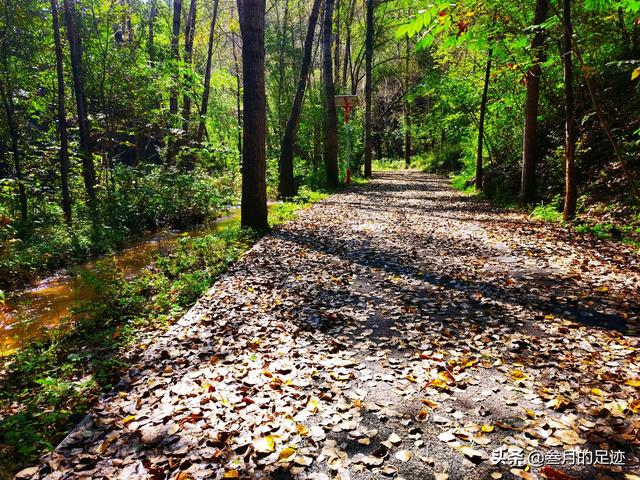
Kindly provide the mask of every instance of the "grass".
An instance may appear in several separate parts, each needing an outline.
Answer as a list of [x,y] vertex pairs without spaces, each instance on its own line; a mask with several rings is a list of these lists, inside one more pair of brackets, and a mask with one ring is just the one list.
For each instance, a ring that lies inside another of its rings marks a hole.
[[406,168],[404,159],[394,159],[385,158],[381,159],[372,161],[372,171],[389,171],[402,170]]
[[553,203],[546,204],[542,203],[534,207],[530,214],[530,217],[535,220],[539,220],[547,222],[560,223],[563,219],[563,214],[556,207]]
[[[100,394],[110,389],[136,360],[148,342],[182,316],[228,267],[256,242],[260,235],[235,224],[223,232],[207,234],[201,237],[182,237],[170,253],[157,259],[141,277],[129,279],[114,267],[107,280],[85,279],[102,292],[97,299],[75,307],[70,320],[71,327],[52,329],[47,336],[0,360],[0,465],[1,479],[10,478],[12,474],[34,462],[39,456],[59,443],[95,402]],[[296,212],[326,197],[327,193],[303,189],[293,201],[274,205],[270,211],[270,225],[274,226],[295,218]]]

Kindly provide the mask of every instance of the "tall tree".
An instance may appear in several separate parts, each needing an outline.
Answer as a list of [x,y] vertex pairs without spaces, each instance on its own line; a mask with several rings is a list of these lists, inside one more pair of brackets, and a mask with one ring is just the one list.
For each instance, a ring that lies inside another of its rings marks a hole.
[[577,201],[577,189],[575,175],[575,118],[573,88],[572,41],[573,32],[571,18],[571,0],[563,0],[563,33],[562,52],[564,84],[565,135],[565,198],[563,215],[564,221],[570,221],[575,217]]
[[201,143],[204,137],[210,92],[211,80],[212,60],[214,36],[218,14],[219,0],[215,0],[214,3],[208,40],[207,57],[205,72],[203,92],[199,123],[196,138],[196,143]]
[[62,201],[62,207],[66,223],[70,227],[72,223],[72,206],[69,188],[69,165],[68,142],[65,102],[65,93],[62,46],[61,41],[59,24],[57,0],[50,0],[50,7],[51,11],[56,60],[57,84],[57,126],[60,144],[59,149],[59,155]]
[[338,142],[337,119],[335,100],[335,88],[333,71],[332,52],[332,40],[333,36],[332,31],[334,0],[325,0],[323,26],[323,75],[325,110],[325,138],[324,147],[325,165],[328,185],[331,187],[337,187],[339,183],[338,168]]
[[540,25],[547,19],[549,5],[548,0],[536,0],[535,15],[533,20],[537,30],[531,44],[532,59],[533,63],[525,74],[526,90],[525,122],[524,127],[522,159],[521,186],[520,200],[523,205],[534,201],[535,193],[536,166],[537,162],[536,153],[537,122],[539,98],[542,70],[541,63],[543,57],[544,39],[544,31]]
[[404,145],[405,167],[409,168],[411,164],[412,147],[411,140],[411,105],[409,100],[407,97],[409,93],[410,83],[410,46],[409,37],[406,35],[405,44],[405,52],[406,56],[405,61],[405,85],[404,87],[405,91],[404,106],[405,122],[404,129]]
[[196,26],[196,0],[191,0],[185,28],[185,45],[184,62],[186,66],[185,83],[185,91],[183,97],[183,128],[186,137],[188,137],[189,131],[189,125],[191,113],[191,96],[189,90],[192,83],[192,77],[191,73],[193,53],[193,48]]
[[244,119],[243,142],[241,223],[244,228],[268,229],[268,216],[266,191],[266,115],[265,74],[265,48],[264,44],[265,22],[265,0],[238,0],[243,46],[242,51],[243,73],[243,89]]
[[149,60],[154,63],[156,59],[155,34],[155,23],[157,15],[157,4],[156,0],[151,0],[150,4],[150,8],[148,18],[148,45],[147,45]]
[[281,32],[280,33],[281,38],[280,40],[279,51],[278,68],[279,76],[277,84],[277,95],[276,104],[277,120],[275,129],[276,135],[281,136],[284,126],[283,100],[285,81],[286,59],[286,48],[288,31],[290,27],[289,24],[289,2],[288,0],[284,2],[284,13]]
[[15,114],[15,110],[13,102],[13,94],[10,88],[5,83],[4,79],[0,79],[0,94],[4,107],[9,133],[11,140],[11,149],[18,188],[20,207],[21,218],[26,221],[28,217],[28,206],[26,190],[21,162],[21,153],[19,143],[19,130],[16,121]]
[[90,137],[90,129],[85,91],[82,52],[82,46],[77,23],[77,15],[75,11],[75,0],[63,0],[66,29],[70,51],[70,57],[78,121],[79,133],[80,153],[82,160],[82,173],[90,206],[95,208],[95,187],[96,181]]
[[374,15],[375,5],[375,0],[366,0],[367,3],[366,18],[365,55],[365,148],[364,157],[364,174],[368,179],[372,174],[372,158],[373,148],[372,125],[372,96],[373,80],[372,76],[373,64]]
[[487,104],[491,67],[492,61],[493,49],[489,47],[486,65],[483,93],[481,100],[479,124],[478,127],[478,142],[476,162],[476,171],[475,186],[477,190],[481,190],[483,187],[483,151],[484,129]]
[[[234,63],[236,86],[236,93],[235,91],[236,103],[237,133],[237,147],[240,164],[242,164],[243,146],[243,123],[242,100],[242,76],[241,67],[237,52],[238,46],[238,36],[234,32],[232,35],[232,52]],[[240,2],[238,2],[238,6],[240,7]]]
[[173,0],[172,32],[170,40],[171,56],[174,61],[169,103],[169,125],[170,127],[168,136],[169,138],[167,156],[167,163],[173,163],[177,152],[177,145],[175,137],[171,127],[175,125],[178,112],[178,94],[179,72],[179,63],[180,59],[179,46],[180,24],[181,20],[182,0]]
[[355,0],[349,0],[348,4],[347,15],[347,19],[345,23],[345,28],[346,32],[345,37],[345,43],[343,63],[343,67],[341,79],[342,83],[341,87],[346,89],[347,79],[348,73],[350,73],[349,69],[351,65],[351,25],[353,24],[353,20],[355,12]]
[[335,0],[335,24],[334,57],[334,71],[335,77],[334,82],[335,86],[339,89],[341,84],[340,73],[340,63],[341,35],[341,0]]
[[303,58],[301,68],[299,74],[295,95],[288,120],[284,132],[280,157],[279,194],[285,198],[294,196],[296,192],[293,170],[293,153],[296,136],[300,121],[300,116],[305,92],[305,88],[308,80],[312,57],[314,35],[316,28],[320,10],[321,0],[314,0],[305,38]]

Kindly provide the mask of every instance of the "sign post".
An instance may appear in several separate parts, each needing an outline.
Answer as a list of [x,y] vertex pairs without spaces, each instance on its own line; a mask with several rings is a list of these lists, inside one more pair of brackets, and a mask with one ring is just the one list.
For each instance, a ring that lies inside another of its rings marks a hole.
[[351,179],[350,160],[351,152],[350,127],[350,116],[353,108],[359,105],[359,97],[356,95],[336,95],[335,99],[336,107],[344,108],[345,114],[345,126],[346,148],[346,162],[347,166],[346,173],[346,179],[345,181],[346,185],[351,185]]

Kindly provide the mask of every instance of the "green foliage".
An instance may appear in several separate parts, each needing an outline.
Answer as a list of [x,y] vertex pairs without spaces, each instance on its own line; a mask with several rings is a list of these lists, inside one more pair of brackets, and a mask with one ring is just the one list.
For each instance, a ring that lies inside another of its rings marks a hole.
[[535,206],[530,215],[532,219],[544,221],[557,223],[562,221],[562,212],[557,209],[557,204],[549,203],[551,204],[542,204]]
[[210,173],[200,168],[188,173],[153,165],[146,165],[136,168],[120,166],[114,169],[113,178],[122,187],[113,192],[103,192],[100,198],[97,222],[91,218],[91,213],[81,206],[76,209],[76,220],[71,230],[64,226],[61,209],[57,204],[47,203],[40,207],[42,212],[37,221],[0,226],[0,275],[7,283],[9,278],[26,280],[29,276],[98,254],[114,251],[130,240],[149,230],[168,226],[186,226],[213,220],[230,205],[236,202],[239,177],[232,171]]
[[400,170],[405,168],[405,160],[400,159],[381,158],[383,159],[377,159],[372,161],[372,167],[374,171],[387,171]]
[[457,144],[446,144],[424,154],[423,154],[413,161],[426,171],[433,173],[446,174],[458,172],[462,169],[463,165],[462,159],[463,153],[461,145]]

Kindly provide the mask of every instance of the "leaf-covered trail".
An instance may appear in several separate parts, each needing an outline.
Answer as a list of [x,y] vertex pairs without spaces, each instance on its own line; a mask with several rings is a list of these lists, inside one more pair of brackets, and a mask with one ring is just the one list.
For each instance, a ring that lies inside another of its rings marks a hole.
[[[391,477],[410,479],[538,478],[539,465],[527,472],[506,464],[492,465],[488,458],[498,447],[511,448],[512,459],[536,449],[546,454],[577,448],[624,450],[628,473],[638,468],[640,417],[638,338],[640,271],[638,257],[622,246],[573,238],[559,229],[530,222],[521,214],[492,211],[487,205],[451,190],[443,179],[409,171],[377,174],[370,184],[330,197],[262,240],[227,273],[187,316],[149,347],[140,362],[56,451],[43,459],[39,466],[20,475],[25,478],[193,479],[224,478],[322,478],[361,479]],[[618,466],[575,467],[552,465],[576,478],[624,478]]]

